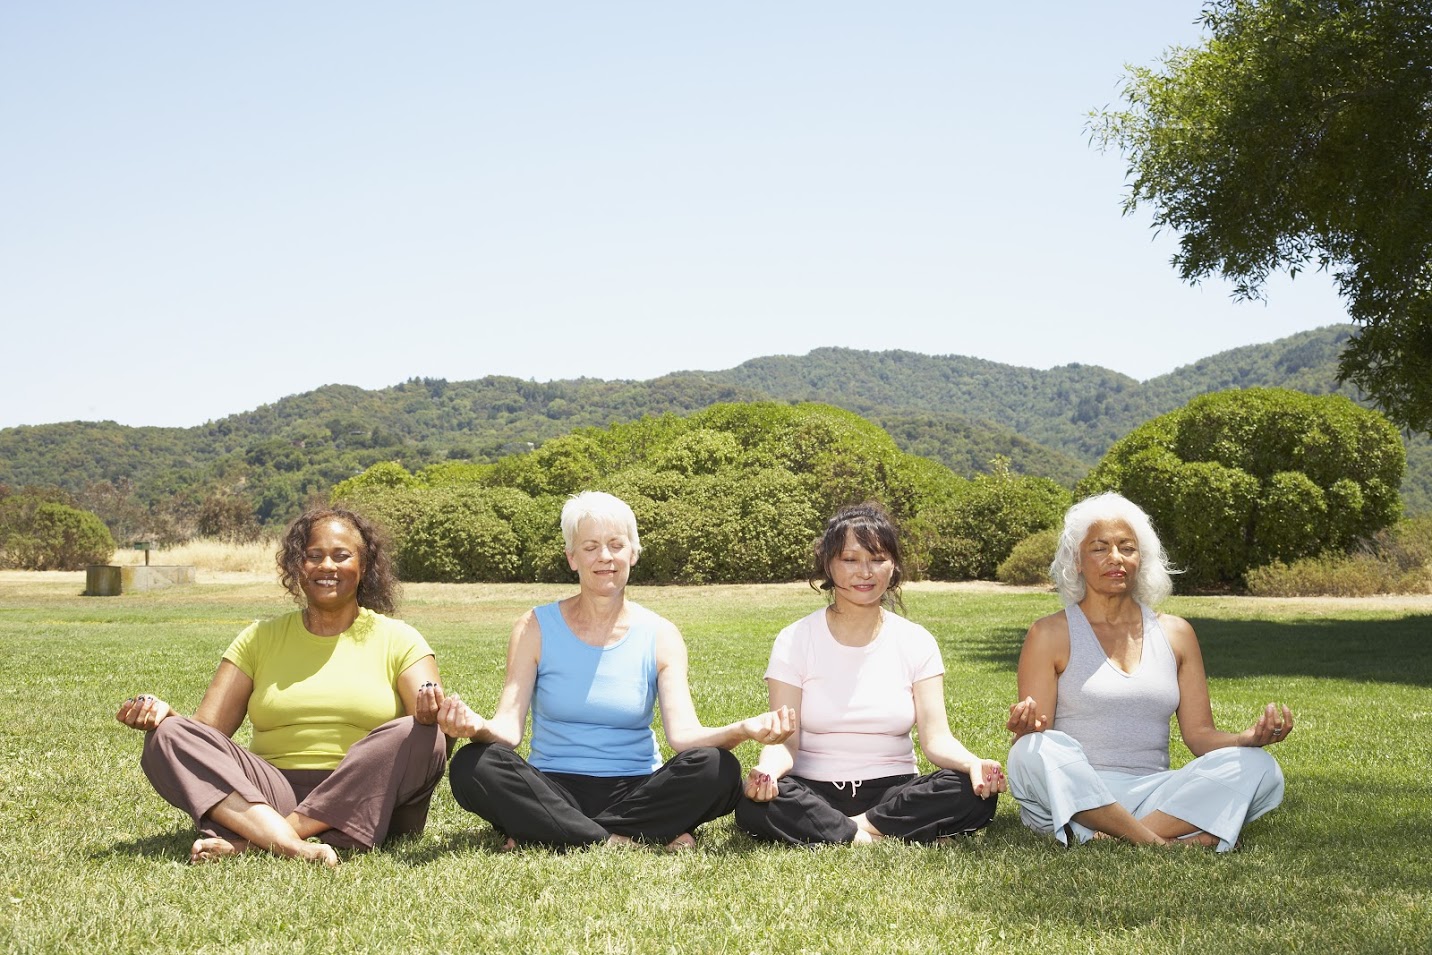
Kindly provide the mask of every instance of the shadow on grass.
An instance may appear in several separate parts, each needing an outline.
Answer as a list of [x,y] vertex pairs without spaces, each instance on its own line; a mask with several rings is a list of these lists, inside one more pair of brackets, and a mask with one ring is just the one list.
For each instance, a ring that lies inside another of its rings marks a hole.
[[93,851],[88,858],[98,861],[120,857],[131,858],[170,858],[181,857],[187,861],[191,847],[199,835],[191,826],[185,826],[168,833],[152,835],[116,843],[107,848]]
[[[1419,615],[1393,619],[1305,619],[1293,621],[1242,620],[1189,617],[1197,634],[1209,677],[1225,679],[1270,676],[1291,676],[1432,686],[1432,615]],[[1013,627],[998,627],[983,633],[967,635],[946,643],[946,653],[1012,673],[1016,668],[1026,630]]]
[[449,859],[460,853],[472,853],[484,855],[499,855],[504,840],[495,831],[484,823],[428,838],[412,837],[385,844],[380,850],[398,863],[417,867]]
[[1267,675],[1297,676],[1429,686],[1432,682],[1432,614],[1390,619],[1367,620],[1345,619],[1306,619],[1292,622],[1190,618],[1202,646],[1206,669],[1212,678],[1230,678]]

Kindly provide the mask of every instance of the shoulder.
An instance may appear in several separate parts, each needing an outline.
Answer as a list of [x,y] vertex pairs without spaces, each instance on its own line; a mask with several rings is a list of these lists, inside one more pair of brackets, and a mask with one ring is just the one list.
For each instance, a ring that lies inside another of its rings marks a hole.
[[301,611],[294,611],[274,617],[253,621],[239,632],[232,645],[259,646],[280,638],[298,621],[301,621]]
[[1024,653],[1059,661],[1067,659],[1070,651],[1070,635],[1069,618],[1065,609],[1038,619],[1029,628],[1024,643]]
[[639,628],[649,632],[654,643],[659,663],[666,661],[676,654],[684,654],[685,648],[684,639],[678,627],[672,622],[650,610],[633,603],[629,603],[629,611],[632,615],[629,624],[629,633]]
[[886,611],[884,626],[890,633],[898,638],[901,644],[910,647],[929,647],[934,648],[938,646],[936,639],[930,631],[922,625],[898,614]]
[[375,611],[363,610],[360,620],[365,616],[369,618],[369,631],[384,640],[391,646],[406,648],[413,647],[427,648],[426,640],[416,628],[404,621]]
[[1030,626],[1026,640],[1042,641],[1062,639],[1067,642],[1069,635],[1069,619],[1067,611],[1061,610],[1038,619]]
[[368,616],[371,621],[371,626],[374,631],[396,636],[409,637],[421,637],[419,631],[414,627],[403,620],[385,615],[379,612],[366,609],[360,612],[360,616]]
[[1153,615],[1170,646],[1180,658],[1189,650],[1197,650],[1197,638],[1193,628],[1189,622],[1183,618],[1169,614],[1155,613]]
[[808,643],[817,633],[828,632],[826,621],[826,610],[822,608],[787,625],[777,634],[776,641],[780,645],[803,644]]

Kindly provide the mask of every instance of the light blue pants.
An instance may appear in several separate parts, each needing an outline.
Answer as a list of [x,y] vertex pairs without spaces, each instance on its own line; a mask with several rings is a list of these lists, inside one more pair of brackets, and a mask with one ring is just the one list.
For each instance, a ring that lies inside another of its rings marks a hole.
[[1232,849],[1244,824],[1279,806],[1284,792],[1283,775],[1275,760],[1261,748],[1231,747],[1211,751],[1178,769],[1143,775],[1093,769],[1079,743],[1065,733],[1052,730],[1020,737],[1010,750],[1007,769],[1010,791],[1019,803],[1022,822],[1037,832],[1053,835],[1067,845],[1069,830],[1080,843],[1093,839],[1094,831],[1072,820],[1074,814],[1118,802],[1138,819],[1157,811],[1183,820],[1219,838],[1218,852]]

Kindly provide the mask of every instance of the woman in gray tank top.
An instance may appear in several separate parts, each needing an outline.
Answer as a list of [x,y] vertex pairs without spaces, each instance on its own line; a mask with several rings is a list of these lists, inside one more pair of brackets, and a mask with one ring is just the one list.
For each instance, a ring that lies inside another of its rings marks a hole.
[[[1219,730],[1214,724],[1205,671],[1196,637],[1187,621],[1151,609],[1172,590],[1168,560],[1145,512],[1120,495],[1108,493],[1083,500],[1068,511],[1051,572],[1066,608],[1035,622],[1025,640],[1018,668],[1019,701],[1011,707],[1008,728],[1017,736],[1008,758],[1008,782],[1026,824],[1067,844],[1103,836],[1150,844],[1194,843],[1227,851],[1236,845],[1242,826],[1280,804],[1284,787],[1281,770],[1264,748],[1287,738],[1294,723],[1289,707],[1269,702],[1251,726],[1238,734]],[[1176,714],[1182,739],[1196,759],[1175,771],[1169,768],[1169,719]]]

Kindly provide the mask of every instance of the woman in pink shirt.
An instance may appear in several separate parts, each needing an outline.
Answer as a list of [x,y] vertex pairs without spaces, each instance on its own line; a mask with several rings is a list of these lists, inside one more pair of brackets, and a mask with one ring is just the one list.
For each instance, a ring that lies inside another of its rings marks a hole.
[[[776,639],[766,673],[771,709],[788,706],[796,711],[798,729],[782,744],[766,746],[744,784],[744,796],[736,810],[737,825],[756,838],[796,844],[869,843],[887,836],[926,843],[982,829],[994,818],[997,794],[1007,788],[1001,764],[973,754],[951,734],[944,700],[943,665],[937,643],[926,629],[899,615],[900,549],[897,529],[879,504],[867,503],[843,509],[832,518],[816,544],[813,584],[832,595],[830,605],[785,628]],[[922,752],[939,770],[919,776],[910,732],[918,725]]]

